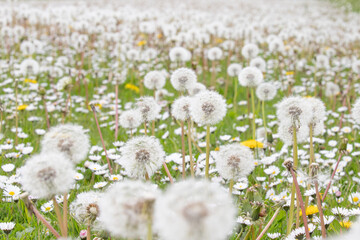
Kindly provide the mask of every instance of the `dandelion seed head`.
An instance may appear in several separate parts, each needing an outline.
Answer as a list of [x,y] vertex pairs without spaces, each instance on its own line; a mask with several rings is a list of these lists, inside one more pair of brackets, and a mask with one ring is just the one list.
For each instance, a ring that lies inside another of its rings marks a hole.
[[289,119],[292,121],[298,121],[302,124],[306,125],[310,122],[311,116],[311,108],[302,97],[286,97],[278,104],[277,109],[277,116],[281,121],[285,119]]
[[326,84],[325,91],[325,95],[328,97],[332,97],[338,95],[340,93],[340,89],[338,85],[332,82],[327,82]]
[[171,113],[174,118],[180,121],[185,121],[189,119],[190,117],[190,106],[192,101],[191,97],[182,96],[174,101],[172,105],[172,108]]
[[255,58],[250,61],[250,65],[251,67],[255,67],[259,69],[261,72],[265,72],[266,70],[266,63],[264,59],[260,57],[257,57]]
[[213,47],[208,50],[207,55],[208,59],[212,61],[220,60],[221,59],[223,55],[223,51],[218,47]]
[[121,152],[122,156],[119,161],[119,162],[131,176],[135,177],[140,178],[144,177],[146,173],[150,176],[162,165],[164,161],[165,155],[163,148],[158,139],[152,136],[139,136],[131,139],[121,148]]
[[326,116],[326,111],[324,103],[319,99],[317,98],[305,98],[306,101],[309,105],[311,109],[311,114],[310,124],[312,125],[313,129],[313,135],[316,136],[322,134],[322,133],[324,129],[324,120]]
[[247,67],[243,69],[242,70],[238,76],[238,79],[241,86],[248,87],[255,87],[259,85],[259,84],[263,82],[263,75],[261,71],[258,68],[254,67]]
[[277,90],[274,84],[266,82],[262,83],[256,88],[256,94],[258,98],[262,101],[267,101],[271,100],[276,96],[277,92]]
[[192,102],[190,106],[190,113],[192,118],[196,123],[204,125],[213,125],[219,122],[225,117],[226,113],[226,106],[225,99],[219,93],[212,91],[204,90],[199,93],[193,97]]
[[215,158],[216,166],[221,177],[226,179],[230,179],[237,180],[245,177],[253,171],[254,167],[254,157],[252,151],[247,147],[236,143],[225,145],[220,147],[220,151],[218,151]]
[[257,45],[255,44],[250,43],[248,44],[247,44],[243,47],[241,52],[244,57],[244,58],[249,59],[255,58],[259,53],[259,49]]
[[233,63],[229,65],[227,69],[227,72],[229,76],[233,77],[238,76],[242,69],[242,65],[238,63]]
[[151,71],[147,73],[144,78],[144,86],[149,89],[161,89],[164,87],[166,80],[166,79],[163,73],[159,71]]
[[203,84],[196,82],[198,83],[196,83],[189,89],[188,90],[189,95],[192,96],[193,96],[204,90],[206,90],[205,84],[204,86]]
[[137,108],[141,113],[140,115],[142,118],[142,122],[150,122],[156,119],[156,118],[159,114],[161,110],[161,107],[156,101],[153,97],[142,97],[136,102]]
[[352,110],[352,117],[355,121],[356,123],[360,124],[360,99],[357,99],[354,104]]
[[57,126],[53,127],[45,134],[43,139],[41,142],[43,152],[52,151],[56,150],[64,154],[74,163],[78,163],[85,159],[88,153],[90,146],[89,140],[89,136],[85,133],[81,126],[72,124],[62,124]]
[[172,85],[176,90],[180,91],[184,91],[192,88],[196,82],[197,81],[197,77],[194,71],[190,69],[186,68],[179,68],[172,73],[171,76],[170,80]]
[[[193,240],[200,239],[217,240],[224,239],[231,231],[235,221],[235,215],[236,211],[231,199],[227,192],[222,190],[218,184],[204,181],[187,180],[170,186],[166,193],[158,199],[155,205],[155,211],[154,216],[155,224],[155,228],[159,233],[160,237],[165,240],[180,240],[184,239]],[[177,234],[172,234],[177,231]]]
[[119,237],[135,239],[140,239],[145,238],[147,231],[147,226],[149,217],[151,218],[153,214],[153,206],[159,194],[158,190],[152,185],[138,181],[131,181],[127,180],[123,182],[118,182],[110,186],[99,201],[100,220],[105,228],[114,236]]
[[36,196],[40,198],[50,198],[58,194],[63,194],[69,191],[75,181],[73,177],[76,173],[73,168],[73,164],[62,154],[56,151],[54,152],[49,152],[36,155],[27,160],[24,166],[20,170],[20,181],[22,185],[24,190],[29,192],[32,195]]
[[180,62],[186,62],[190,60],[191,58],[191,52],[188,50],[182,47],[175,47],[171,49],[170,48],[169,54],[170,60],[173,62],[179,61]]
[[119,118],[119,123],[121,127],[128,129],[134,129],[140,126],[142,122],[141,113],[139,110],[140,109],[132,109],[130,110],[129,110],[122,112]]
[[95,221],[99,214],[99,209],[98,202],[101,196],[102,195],[98,192],[93,191],[89,191],[87,192],[83,192],[77,195],[75,200],[70,204],[70,212],[75,219],[81,224],[86,224],[90,221],[91,223]]

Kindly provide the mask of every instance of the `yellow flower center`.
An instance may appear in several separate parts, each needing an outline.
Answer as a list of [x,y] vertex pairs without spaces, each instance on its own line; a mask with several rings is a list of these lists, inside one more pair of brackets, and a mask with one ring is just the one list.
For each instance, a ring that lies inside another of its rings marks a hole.
[[46,207],[45,209],[46,211],[50,211],[51,209],[51,207]]
[[117,177],[113,177],[113,180],[119,180],[119,178]]
[[353,202],[358,202],[359,200],[359,198],[357,197],[353,197]]
[[15,194],[15,192],[14,191],[10,191],[9,194],[9,195],[14,196]]

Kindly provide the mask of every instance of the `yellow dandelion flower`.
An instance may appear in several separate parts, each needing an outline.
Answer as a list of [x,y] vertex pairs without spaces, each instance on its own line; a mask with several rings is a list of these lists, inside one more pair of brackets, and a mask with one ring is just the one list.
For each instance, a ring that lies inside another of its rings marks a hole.
[[24,104],[23,105],[19,105],[17,108],[17,110],[21,111],[26,109],[28,106],[29,105]]
[[351,227],[352,223],[353,222],[347,221],[341,221],[340,224],[341,226],[347,228],[345,229],[349,229]]
[[143,41],[139,41],[137,44],[137,46],[141,46],[146,45],[147,41],[146,43],[146,40],[141,40]]
[[36,80],[32,79],[26,79],[28,78],[24,79],[24,82],[27,83],[31,83],[35,84],[38,82]]
[[[102,110],[102,104],[98,103],[97,103],[93,104],[93,105],[100,110],[101,108]],[[91,112],[92,108],[91,110],[91,104],[90,105],[89,103],[88,108]]]
[[264,146],[264,144],[258,141],[254,140],[249,140],[241,142],[241,144],[250,148],[263,148]]
[[216,38],[215,41],[217,43],[222,43],[224,40],[221,38]]
[[[307,216],[315,214],[319,212],[318,207],[314,205],[310,205],[312,206],[308,206],[306,209],[306,214]],[[299,215],[302,216],[302,212],[300,209]]]
[[129,89],[137,93],[139,93],[140,92],[139,87],[136,86],[132,84],[126,84],[125,87],[125,89]]

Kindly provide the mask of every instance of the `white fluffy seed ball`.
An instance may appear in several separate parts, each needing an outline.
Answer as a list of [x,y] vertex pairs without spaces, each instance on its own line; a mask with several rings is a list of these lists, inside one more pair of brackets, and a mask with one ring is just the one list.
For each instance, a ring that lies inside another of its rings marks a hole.
[[121,127],[128,129],[134,129],[140,126],[142,122],[141,113],[139,110],[140,109],[133,109],[122,112],[122,113],[119,118],[119,123]]
[[62,124],[52,127],[48,133],[46,133],[41,143],[43,152],[47,152],[58,151],[62,153],[72,161],[76,164],[84,160],[86,157],[90,148],[89,137],[85,132],[82,126],[71,124]]
[[184,91],[189,89],[193,87],[197,80],[197,77],[194,71],[188,68],[179,68],[172,73],[171,76],[170,80],[172,85],[176,90],[180,91]]
[[259,85],[259,84],[263,82],[263,75],[261,71],[258,68],[254,67],[247,67],[243,69],[238,76],[238,79],[241,86],[248,87],[255,87]]
[[235,218],[236,210],[229,194],[225,191],[217,184],[206,181],[188,180],[171,185],[164,195],[158,199],[155,205],[154,218],[155,228],[158,232],[162,240],[197,240],[201,239],[212,240],[223,240],[230,234],[235,222]]
[[20,182],[22,185],[24,190],[30,193],[30,194],[39,198],[50,198],[56,195],[61,194],[68,192],[75,182],[74,177],[76,173],[73,165],[69,159],[61,153],[56,151],[54,152],[49,152],[35,155],[26,161],[25,165],[20,169]]
[[162,89],[164,86],[166,82],[166,79],[163,73],[159,71],[151,71],[147,73],[144,78],[144,86],[149,89]]
[[[289,146],[293,144],[294,140],[294,134],[293,136],[294,130],[293,125],[291,120],[285,119],[287,120],[282,120],[279,125],[278,131],[279,137],[285,144],[289,145]],[[309,137],[309,128],[308,124],[301,124],[301,122],[299,126],[298,124],[295,129],[296,129],[296,135],[297,143],[301,143],[306,142],[308,137]]]
[[137,108],[140,112],[141,113],[140,116],[142,118],[142,122],[149,122],[155,120],[157,116],[158,116],[161,110],[161,107],[156,101],[153,97],[142,97],[136,102]]
[[161,144],[159,140],[152,136],[141,136],[137,137],[134,137],[125,143],[125,145],[121,149],[121,157],[117,162],[122,165],[127,173],[134,177],[139,178],[143,178],[147,173],[150,178],[154,173],[158,169],[162,166],[165,157],[165,153]]
[[192,100],[192,98],[191,97],[183,96],[174,101],[172,105],[171,113],[174,118],[180,121],[185,121],[189,119],[190,117],[190,107]]
[[267,101],[271,100],[276,96],[277,90],[275,85],[271,83],[267,82],[262,82],[256,89],[256,94],[258,98],[262,101]]
[[129,239],[144,239],[146,236],[148,227],[148,219],[153,217],[153,206],[159,194],[159,192],[155,186],[148,183],[137,181],[128,181],[120,182],[111,185],[103,195],[99,202],[100,216],[99,218],[105,228],[114,236]]
[[253,170],[255,166],[254,163],[254,157],[252,151],[247,147],[236,143],[221,146],[219,151],[215,155],[216,166],[221,177],[228,179],[238,180],[238,179],[247,177]]
[[204,125],[213,125],[218,123],[225,117],[227,109],[225,100],[222,95],[214,91],[204,90],[199,93],[193,97],[192,102],[190,106],[190,113],[192,118],[196,123]]
[[352,110],[352,117],[355,121],[356,123],[360,124],[360,99],[357,99],[354,104]]

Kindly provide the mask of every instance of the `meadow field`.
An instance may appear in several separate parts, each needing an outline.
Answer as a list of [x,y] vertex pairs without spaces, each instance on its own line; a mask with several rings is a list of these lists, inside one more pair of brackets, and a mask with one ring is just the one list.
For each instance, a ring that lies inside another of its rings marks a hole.
[[326,239],[360,240],[360,185],[360,143],[359,139],[360,117],[360,19],[358,2],[354,0],[352,9],[325,1],[255,0],[200,0],[168,1],[152,0],[114,1],[0,1],[0,239],[25,239],[214,240]]

